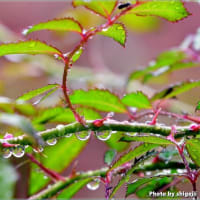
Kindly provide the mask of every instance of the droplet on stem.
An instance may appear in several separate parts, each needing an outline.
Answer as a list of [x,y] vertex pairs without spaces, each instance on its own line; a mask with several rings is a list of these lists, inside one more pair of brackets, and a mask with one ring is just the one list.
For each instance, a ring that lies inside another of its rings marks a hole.
[[106,131],[104,132],[95,132],[96,137],[100,140],[104,141],[108,140],[111,136],[111,132],[110,131]]
[[3,149],[3,157],[6,158],[10,158],[12,155],[12,150],[8,148],[4,148],[6,149]]
[[19,147],[15,147],[12,152],[14,154],[12,155],[18,158],[23,157],[25,153],[24,148],[25,147],[20,146]]
[[77,138],[78,139],[82,141],[88,140],[90,138],[91,132],[92,131],[86,131],[82,132],[76,132],[75,134]]
[[47,144],[53,146],[51,145],[55,145],[57,142],[58,141],[54,138],[52,139],[50,139],[46,141]]
[[98,179],[94,179],[94,180],[90,182],[86,185],[89,190],[93,190],[93,191],[98,189],[100,185],[100,180]]

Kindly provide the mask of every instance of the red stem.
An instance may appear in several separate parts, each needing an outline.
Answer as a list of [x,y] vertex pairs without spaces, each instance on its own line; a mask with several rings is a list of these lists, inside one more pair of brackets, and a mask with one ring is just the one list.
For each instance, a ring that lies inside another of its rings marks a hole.
[[[68,71],[71,59],[75,52],[86,44],[89,38],[97,33],[102,31],[103,29],[107,28],[116,22],[121,16],[125,15],[128,11],[132,9],[139,4],[137,3],[128,7],[124,10],[112,18],[111,19],[109,14],[108,21],[104,24],[99,26],[92,30],[88,30],[85,34],[84,32],[81,34],[82,38],[78,45],[73,49],[67,57],[68,58],[64,58],[63,55],[61,56],[64,62],[65,62],[65,66],[63,74],[63,79],[62,83],[63,93],[66,101],[69,107],[73,113],[77,121],[82,124],[85,125],[85,120],[77,113],[70,100],[69,96],[67,92],[68,90],[67,85],[67,81]],[[114,8],[112,12],[113,14],[114,10]],[[115,7],[116,9],[116,4]]]
[[38,166],[41,170],[45,172],[45,174],[52,178],[53,180],[58,181],[65,181],[66,179],[54,171],[51,170],[42,165],[40,162],[35,159],[33,155],[26,153],[28,154],[26,154],[29,159]]

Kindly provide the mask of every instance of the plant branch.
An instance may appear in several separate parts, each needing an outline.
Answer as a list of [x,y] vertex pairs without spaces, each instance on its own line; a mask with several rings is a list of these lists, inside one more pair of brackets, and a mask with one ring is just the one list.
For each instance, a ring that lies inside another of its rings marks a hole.
[[[158,124],[154,125],[150,125],[143,123],[132,122],[125,121],[119,122],[121,121],[110,120],[103,122],[103,124],[99,127],[95,126],[94,121],[89,120],[85,122],[85,126],[77,122],[72,123],[64,126],[60,128],[61,127],[49,129],[45,130],[47,131],[38,132],[38,135],[45,141],[55,138],[59,138],[70,134],[73,133],[85,131],[90,131],[88,130],[100,132],[103,131],[114,131],[127,132],[146,133],[159,134],[165,136],[171,135],[170,134],[171,130],[171,126],[161,126]],[[12,144],[29,145],[33,145],[33,142],[29,135],[23,135],[21,136],[20,136],[8,139],[0,139],[0,144],[7,143]],[[192,136],[200,134],[200,130],[196,130],[194,131],[190,129],[190,126],[177,126],[176,129],[176,133],[175,138],[180,138],[186,136]]]
[[[76,120],[77,121],[83,125],[85,125],[85,121],[83,117],[82,117],[77,113],[70,100],[68,93],[67,81],[68,71],[70,64],[72,65],[71,60],[74,54],[81,48],[83,48],[86,43],[87,43],[88,39],[100,32],[104,29],[107,28],[115,23],[121,16],[125,15],[128,11],[132,9],[139,4],[138,2],[135,4],[133,4],[116,15],[111,19],[109,15],[106,23],[101,25],[97,27],[92,30],[89,30],[85,32],[84,33],[85,29],[81,34],[82,38],[77,46],[68,54],[66,58],[62,55],[61,56],[65,64],[63,75],[62,83],[63,93],[66,101],[69,107],[73,113]],[[133,120],[133,117],[128,113],[132,118]],[[114,8],[112,12],[113,14],[114,10]],[[117,5],[116,3],[115,7],[116,9],[116,5]]]
[[105,177],[108,170],[108,168],[106,167],[98,170],[85,172],[84,173],[78,172],[76,176],[72,178],[66,177],[66,180],[64,181],[59,181],[46,189],[45,189],[37,194],[30,197],[29,200],[35,200],[46,199],[51,197],[55,195],[60,191],[63,189],[64,189],[71,184],[79,180],[80,180],[91,177]]

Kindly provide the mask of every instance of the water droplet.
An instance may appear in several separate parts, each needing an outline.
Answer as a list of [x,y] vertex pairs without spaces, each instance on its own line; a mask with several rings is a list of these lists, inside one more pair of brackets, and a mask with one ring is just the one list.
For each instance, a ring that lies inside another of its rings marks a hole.
[[13,149],[13,156],[14,156],[18,158],[23,157],[25,153],[24,148],[25,147],[20,146]]
[[10,148],[6,148],[4,149],[3,150],[3,157],[6,158],[10,158],[12,155],[12,150],[8,149]]
[[43,151],[43,147],[42,146],[38,146],[40,147],[37,147],[37,149],[33,148],[33,150],[35,153],[39,153]]
[[100,140],[104,141],[108,140],[111,136],[111,132],[107,131],[103,132],[95,132],[96,137]]
[[59,57],[59,55],[58,54],[54,54],[54,56],[57,60]]
[[72,134],[69,134],[65,135],[66,138],[68,138],[72,136]]
[[57,142],[58,141],[54,138],[52,139],[50,139],[46,141],[47,144],[53,146],[51,145],[55,145]]
[[64,136],[65,134],[65,126],[62,124],[60,124],[56,126],[56,129],[60,130],[59,131],[59,136]]
[[76,132],[75,134],[77,138],[78,139],[82,141],[88,140],[90,137],[91,133],[89,130],[88,132],[86,131],[82,132]]
[[116,134],[118,132],[116,131],[111,131],[111,134]]
[[27,35],[27,34],[29,30],[30,29],[24,29],[22,32],[23,35]]
[[102,29],[103,32],[105,32],[109,29],[107,28]]
[[94,179],[94,180],[90,182],[86,185],[89,190],[97,190],[99,188],[100,184],[100,180],[98,179]]

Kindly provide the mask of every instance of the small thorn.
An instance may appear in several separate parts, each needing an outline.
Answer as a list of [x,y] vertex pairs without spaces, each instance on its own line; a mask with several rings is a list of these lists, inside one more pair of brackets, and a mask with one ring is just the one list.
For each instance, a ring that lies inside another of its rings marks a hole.
[[157,121],[158,116],[160,112],[162,109],[163,108],[158,108],[157,111],[156,111],[154,116],[152,120],[149,124],[150,125],[155,125]]

